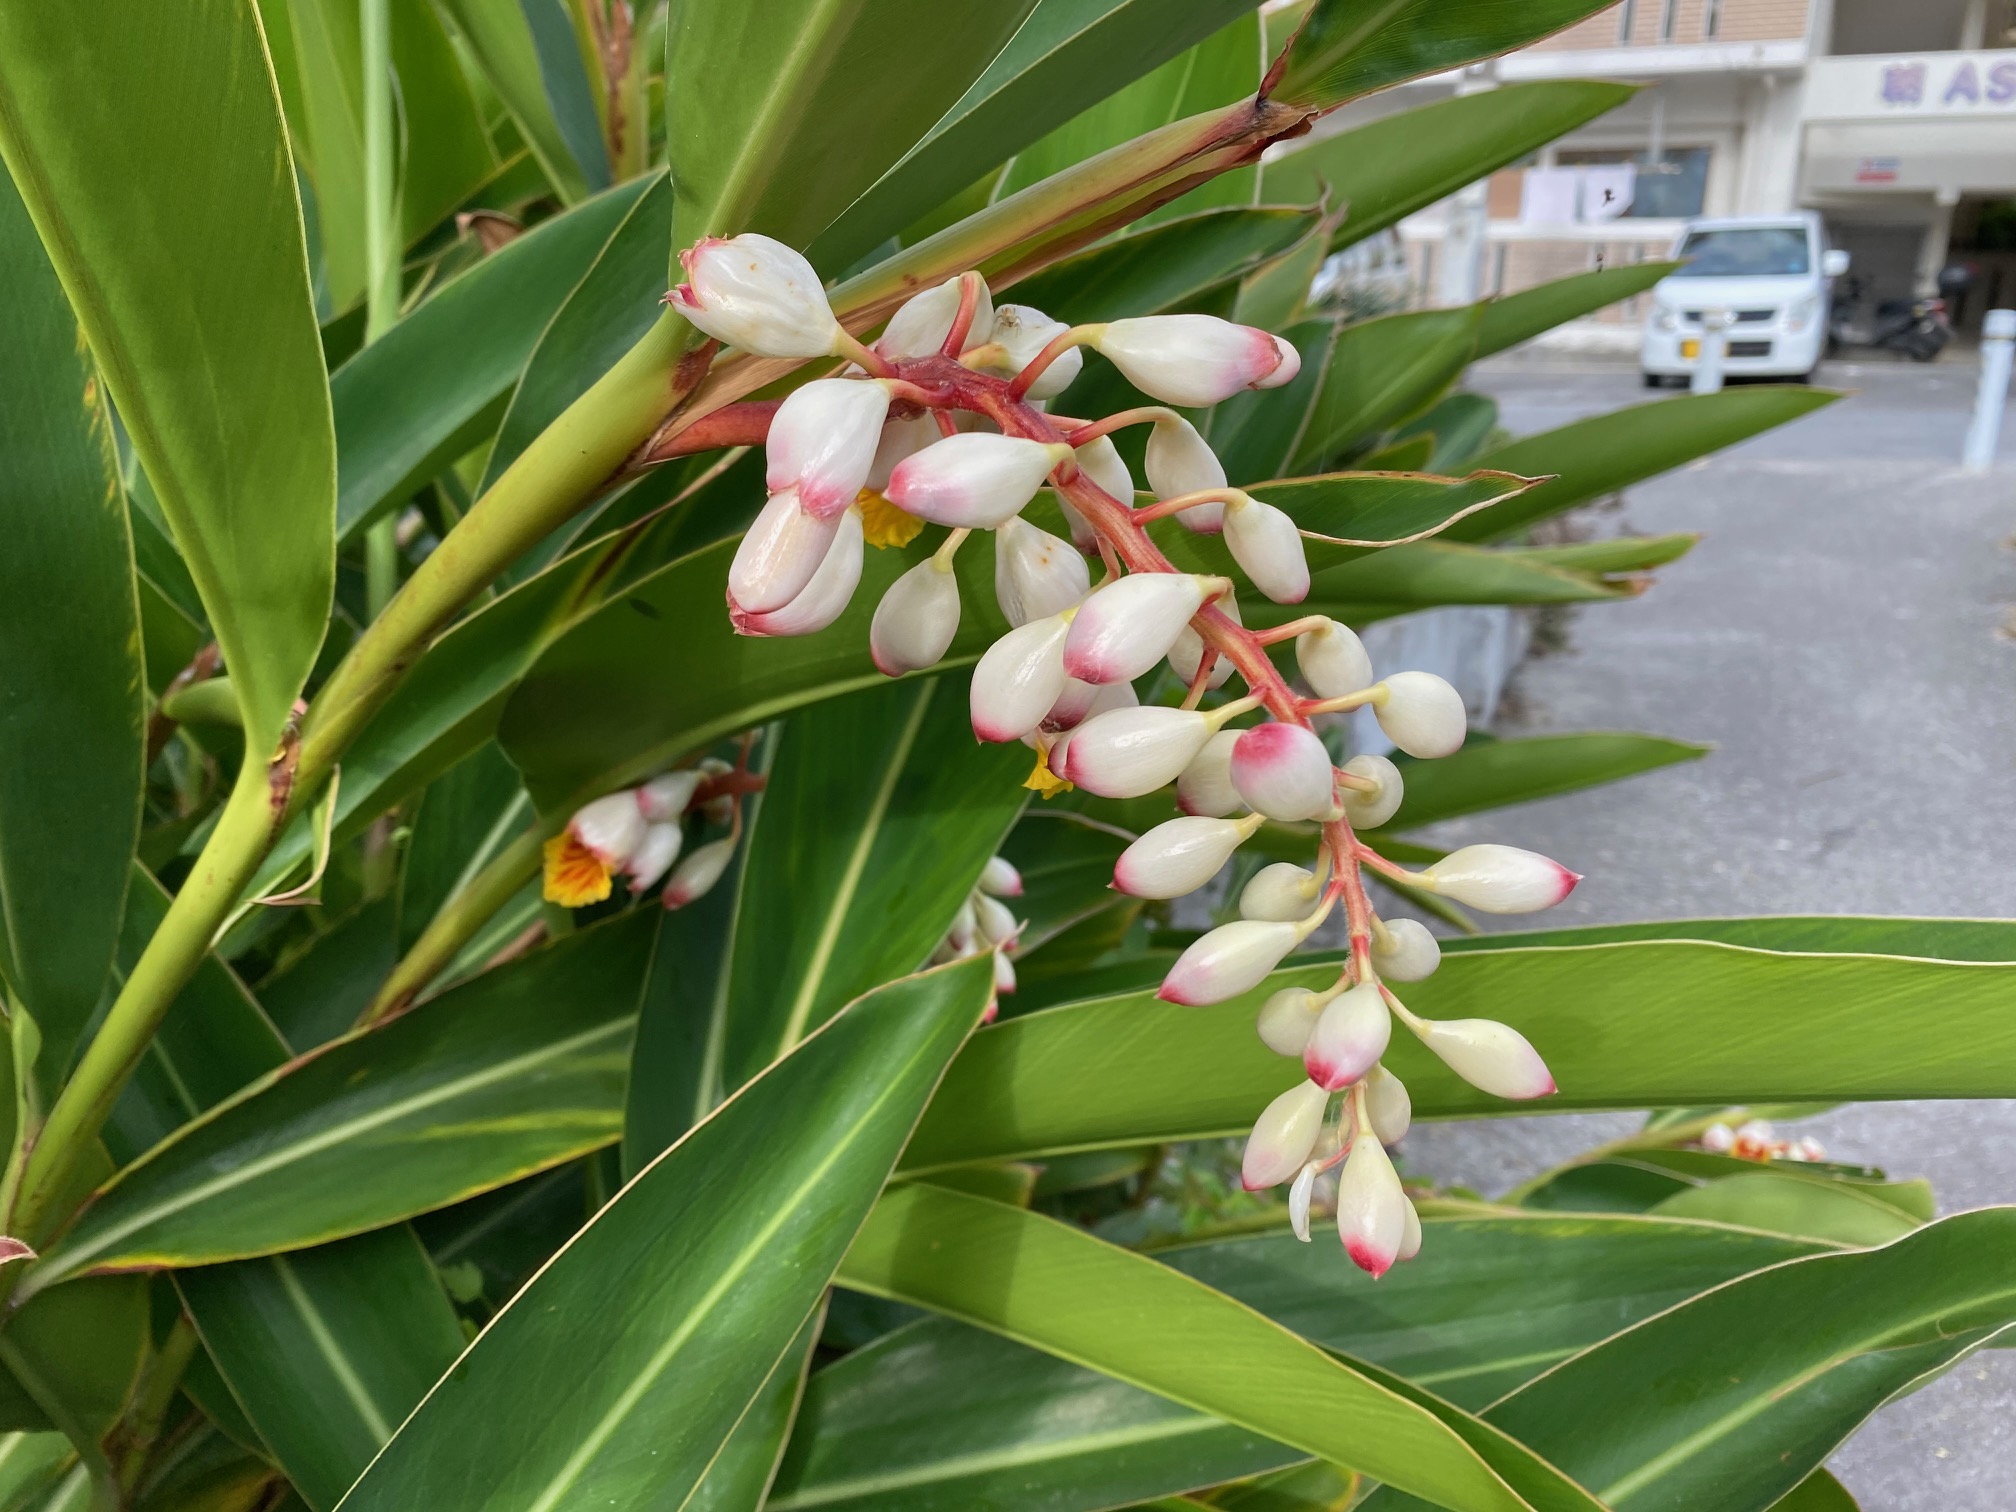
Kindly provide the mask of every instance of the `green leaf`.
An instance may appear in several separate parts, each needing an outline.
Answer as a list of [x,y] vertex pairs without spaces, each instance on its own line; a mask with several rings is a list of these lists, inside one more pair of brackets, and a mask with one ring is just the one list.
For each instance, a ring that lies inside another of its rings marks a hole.
[[[755,231],[804,247],[901,158],[967,91],[1030,13],[1035,0],[1008,0],[964,13],[951,25],[936,0],[859,0],[843,7],[828,0],[796,0],[758,7],[727,0],[686,0],[671,12],[665,78],[668,147],[675,191],[673,249],[687,248],[702,236]],[[873,80],[874,107],[864,110],[860,91]],[[899,228],[891,226],[872,232],[870,242]]]
[[1459,524],[1449,534],[1458,541],[1502,540],[1532,523],[1806,415],[1839,397],[1836,392],[1792,386],[1728,389],[1716,394],[1690,395],[1637,405],[1525,437],[1481,454],[1470,465],[1536,476],[1552,475],[1552,480],[1529,491],[1516,505]]
[[322,642],[333,585],[334,442],[297,199],[277,95],[253,7],[235,0],[203,0],[170,8],[131,3],[75,13],[34,5],[0,13],[0,150],[75,308],[118,412],[201,594],[243,708],[248,748],[270,754]]
[[321,1045],[347,1031],[355,1023],[399,958],[394,901],[387,896],[360,906],[313,941],[305,951],[259,983],[259,1000],[289,1045],[305,1049]]
[[0,474],[0,521],[8,546],[0,555],[0,643],[7,647],[7,674],[0,687],[0,966],[15,1001],[35,1018],[46,1077],[59,1077],[97,1004],[111,961],[140,818],[144,738],[143,677],[133,551],[106,403],[73,314],[12,183],[0,176]]
[[1014,286],[1012,297],[1067,323],[1110,320],[1162,313],[1183,306],[1229,279],[1243,276],[1304,238],[1317,220],[1312,212],[1276,207],[1238,207],[1202,211],[1115,238],[1064,260]]
[[205,1113],[120,1173],[37,1268],[39,1285],[80,1270],[184,1267],[302,1248],[379,1227],[522,1178],[612,1141],[617,1136],[632,1025],[662,910],[640,909],[485,973],[416,1010],[303,1055]]
[[1901,956],[1957,961],[2016,962],[2016,921],[1992,919],[1956,919],[1825,915],[1679,920],[1523,932],[1443,943],[1446,949],[1608,944],[1632,941],[1692,939],[1768,951]]
[[1547,282],[1515,294],[1484,301],[1475,357],[1479,359],[1520,344],[1557,326],[1648,289],[1681,265],[1675,262],[1650,262],[1597,270]]
[[1660,1201],[1650,1211],[1665,1216],[1727,1223],[1764,1231],[1818,1238],[1859,1247],[1884,1244],[1913,1231],[1919,1224],[1893,1206],[1848,1184],[1816,1181],[1773,1170],[1759,1170],[1688,1188]]
[[[1255,605],[1251,620],[1256,625],[1275,623],[1319,611],[1356,624],[1442,604],[1574,603],[1630,598],[1643,589],[1643,583],[1608,581],[1600,575],[1563,568],[1520,550],[1488,550],[1444,538],[1400,546],[1324,569],[1312,564],[1312,585],[1306,601],[1296,606]],[[1495,512],[1518,516],[1526,511],[1525,501],[1537,488],[1520,488],[1519,497],[1451,525],[1441,535],[1454,538],[1480,528],[1475,521]]]
[[[1462,392],[1450,394],[1424,414],[1399,428],[1398,436],[1430,441],[1433,449],[1423,465],[1443,473],[1466,466],[1488,442],[1498,423],[1498,407],[1488,396]],[[1410,442],[1395,442],[1395,449]]]
[[556,119],[542,75],[539,52],[521,0],[433,0],[455,27],[555,191],[569,205],[587,196],[589,183]]
[[686,1504],[686,1512],[756,1512],[771,1505],[767,1498],[797,1412],[825,1318],[824,1305],[816,1307],[777,1363]]
[[600,117],[587,73],[588,62],[566,5],[559,0],[520,0],[537,62],[540,81],[555,127],[591,192],[605,189],[611,184],[612,172]]
[[1768,1512],[1858,1512],[1858,1505],[1850,1493],[1826,1469],[1816,1469],[1791,1491],[1772,1504]]
[[1613,782],[1705,755],[1712,748],[1634,732],[1549,735],[1515,740],[1474,740],[1449,757],[1430,762],[1400,758],[1406,796],[1392,826],[1412,828],[1464,815]]
[[808,252],[817,267],[847,267],[890,233],[909,225],[982,174],[1058,126],[1090,100],[1108,95],[1179,54],[1252,8],[1248,0],[1041,0],[1018,30],[967,91],[919,141],[817,237]]
[[1203,1284],[1054,1219],[934,1186],[908,1185],[892,1189],[877,1206],[839,1271],[844,1285],[930,1308],[1099,1371],[1302,1450],[1413,1489],[1450,1508],[1519,1508],[1536,1506],[1494,1473],[1442,1417]]
[[1452,4],[1447,0],[1318,0],[1277,66],[1278,78],[1270,92],[1275,99],[1328,109],[1375,90],[1513,51],[1605,8],[1604,0],[1529,0],[1513,7],[1489,3]]
[[1265,197],[1270,201],[1311,205],[1327,190],[1331,207],[1346,211],[1332,249],[1364,239],[1626,102],[1636,91],[1636,85],[1576,80],[1514,84],[1402,110],[1360,126],[1313,140],[1263,167]]
[[1454,381],[1475,353],[1484,306],[1475,305],[1453,309],[1412,311],[1346,324],[1339,329],[1329,365],[1289,468],[1297,473],[1323,469],[1343,454],[1423,410]]
[[[1606,1505],[1628,1512],[1725,1512],[1762,1507],[1795,1488],[1873,1409],[1978,1348],[2016,1320],[2016,1298],[2003,1257],[2016,1233],[2016,1208],[1992,1208],[1944,1219],[1881,1249],[1810,1257],[1735,1280],[1594,1346],[1492,1407],[1485,1416],[1590,1486]],[[1383,1512],[1411,1503],[1384,1491],[1366,1504]],[[1597,1414],[1605,1431],[1586,1431]]]
[[337,511],[339,537],[350,542],[383,510],[405,501],[415,489],[477,443],[493,428],[549,321],[655,178],[610,191],[531,230],[453,279],[378,340],[365,347],[332,375],[340,484]]
[[1114,866],[1135,835],[1087,815],[1048,807],[1027,812],[1009,835],[1000,852],[1019,870],[1025,891],[1011,903],[1017,917],[1026,921],[1020,940],[1021,954],[1027,955],[1071,927],[1109,909],[1128,905],[1129,900],[1112,889]]
[[427,787],[413,818],[398,887],[396,948],[400,955],[411,949],[429,923],[532,818],[519,776],[494,743],[487,743]]
[[[1613,944],[1451,950],[1434,976],[1405,990],[1407,1005],[1429,1018],[1490,1017],[1518,1027],[1547,1059],[1560,1088],[1548,1111],[1814,1100],[2005,1096],[2016,1082],[2016,1031],[2003,1011],[2016,967],[1848,954],[1786,954],[1680,939]],[[1252,1015],[1270,991],[1286,985],[1322,986],[1334,977],[1340,958],[1327,954],[1297,959],[1242,1000],[1200,1010],[1158,1002],[1152,963],[1141,988],[1014,1019],[983,1030],[960,1057],[905,1159],[911,1168],[1039,1156],[1045,1152],[1244,1133],[1268,1101],[1295,1081],[1296,1066],[1266,1051],[1252,1031]],[[1469,1089],[1407,1036],[1396,1035],[1388,1062],[1409,1088],[1417,1118],[1514,1113],[1523,1109]],[[1937,1015],[1942,1033],[1925,1035],[1915,1026],[1923,1015]]]
[[977,958],[883,987],[840,1014],[643,1171],[507,1307],[435,1389],[344,1500],[348,1512],[478,1503],[497,1511],[599,1505],[676,1505],[698,1483],[810,1314],[954,1050],[979,1016],[992,988],[990,963]]
[[9,1429],[60,1428],[75,1444],[96,1444],[118,1419],[136,1383],[148,1348],[148,1293],[144,1277],[97,1277],[28,1301],[9,1317],[7,1330],[0,1334],[0,1415]]
[[0,1435],[0,1508],[7,1512],[21,1512],[51,1487],[76,1459],[70,1442],[62,1434],[53,1432],[13,1432]]

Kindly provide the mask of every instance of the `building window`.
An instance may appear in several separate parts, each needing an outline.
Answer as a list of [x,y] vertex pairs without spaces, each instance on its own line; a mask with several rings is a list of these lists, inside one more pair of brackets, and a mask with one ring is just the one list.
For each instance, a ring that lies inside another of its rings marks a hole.
[[1722,0],[1705,0],[1702,22],[1702,34],[1704,39],[1715,39],[1719,33],[1722,10]]
[[1660,24],[1659,38],[1662,43],[1669,43],[1674,40],[1677,15],[1677,0],[1663,0]]
[[1557,165],[1566,166],[1632,163],[1636,168],[1631,201],[1622,218],[1685,219],[1702,214],[1710,149],[1703,146],[1664,149],[1655,163],[1646,152],[1628,149],[1560,149],[1556,156]]
[[1634,0],[1624,0],[1618,9],[1619,22],[1618,29],[1618,42],[1622,45],[1629,45],[1632,41],[1636,5]]

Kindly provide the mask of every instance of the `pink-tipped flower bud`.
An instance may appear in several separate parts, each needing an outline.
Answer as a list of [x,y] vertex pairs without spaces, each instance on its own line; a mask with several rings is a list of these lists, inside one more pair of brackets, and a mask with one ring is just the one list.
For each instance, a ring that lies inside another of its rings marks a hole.
[[[701,805],[702,816],[710,823],[725,825],[732,821],[737,802],[736,797],[731,792],[720,792]],[[731,763],[721,758],[709,756],[697,763],[695,769],[704,782],[725,776],[735,769]]]
[[1020,512],[1031,500],[1052,468],[1071,453],[1062,443],[1047,444],[1023,438],[976,432],[946,437],[903,460],[893,470],[885,496],[900,509],[925,520],[948,526],[993,529]]
[[[900,306],[872,347],[877,354],[891,361],[923,357],[938,353],[949,335],[961,301],[961,278],[956,276],[913,297]],[[962,350],[985,344],[992,339],[995,319],[991,295],[983,282]]]
[[1064,690],[1043,720],[1042,728],[1052,732],[1068,731],[1095,715],[1114,709],[1138,706],[1139,699],[1130,683],[1098,685],[1067,677]]
[[934,555],[908,570],[889,587],[877,607],[870,629],[870,653],[878,669],[891,678],[930,667],[942,660],[957,633],[962,608],[956,575]]
[[1001,611],[1013,627],[1054,615],[1079,603],[1090,590],[1089,570],[1085,558],[1066,542],[1017,516],[1001,523],[994,536],[995,592]]
[[1177,805],[1184,814],[1203,817],[1224,817],[1245,806],[1231,780],[1230,769],[1232,753],[1242,730],[1226,729],[1213,734],[1179,776],[1177,791]]
[[1405,1136],[1411,1124],[1411,1099],[1403,1083],[1381,1064],[1373,1068],[1364,1078],[1362,1094],[1366,1100],[1366,1113],[1375,1135],[1385,1146],[1395,1145]]
[[[1186,419],[1172,414],[1156,420],[1145,447],[1144,468],[1149,486],[1159,500],[1227,486],[1223,465],[1205,440]],[[1222,529],[1224,504],[1213,502],[1179,510],[1175,518],[1196,533],[1215,534]]]
[[666,297],[666,302],[699,329],[727,345],[764,357],[809,358],[835,353],[840,330],[815,269],[800,253],[780,242],[755,232],[726,239],[707,237],[679,255],[688,278]]
[[1281,509],[1244,495],[1225,506],[1222,528],[1226,545],[1243,572],[1265,596],[1276,603],[1299,603],[1308,595],[1310,576],[1302,537],[1289,516]]
[[1362,1078],[1383,1055],[1390,1040],[1392,1018],[1376,983],[1367,981],[1354,986],[1336,997],[1322,1012],[1304,1050],[1304,1066],[1312,1081],[1333,1092]]
[[1089,343],[1107,357],[1136,388],[1166,403],[1187,408],[1209,407],[1245,389],[1275,387],[1290,380],[1299,369],[1299,357],[1292,346],[1263,331],[1199,313],[1127,318],[1099,327]]
[[970,685],[971,720],[976,736],[983,741],[1002,742],[1016,740],[1037,729],[1064,690],[1063,648],[1070,621],[1068,611],[1015,628],[989,646],[976,667]]
[[[1068,327],[1032,307],[1005,303],[995,311],[991,340],[1003,350],[1000,360],[990,366],[1004,376],[1013,376],[1031,363],[1053,339],[1064,334]],[[1074,346],[1052,361],[1027,389],[1025,397],[1039,402],[1059,395],[1081,372],[1084,354]]]
[[651,779],[636,790],[637,805],[646,820],[653,823],[666,822],[678,819],[690,805],[704,777],[698,770],[687,769],[665,773]]
[[1177,779],[1196,756],[1212,732],[1211,719],[1196,712],[1156,706],[1116,709],[1090,717],[1074,730],[1070,747],[1070,781],[1096,795],[1117,798],[1141,797]]
[[865,486],[877,492],[885,492],[894,469],[899,463],[940,439],[941,434],[930,411],[909,418],[888,420],[883,426]]
[[[1205,649],[1202,637],[1187,623],[1177,636],[1168,653],[1168,661],[1170,668],[1187,687],[1195,680]],[[1204,686],[1214,690],[1223,686],[1235,672],[1234,664],[1225,655],[1217,654]],[[1243,624],[1237,600],[1230,591],[1226,591],[1213,601],[1213,607],[1224,613],[1235,624]]]
[[1142,572],[1120,578],[1090,594],[1071,627],[1064,654],[1067,674],[1097,684],[1129,681],[1146,673],[1169,652],[1177,637],[1210,596],[1230,588],[1227,579],[1171,572]]
[[784,607],[805,590],[827,556],[840,531],[840,516],[816,517],[804,508],[796,491],[788,489],[771,497],[743,537],[728,571],[727,588],[733,605],[747,614],[765,614]]
[[1527,1100],[1550,1095],[1556,1090],[1553,1076],[1529,1040],[1508,1025],[1485,1019],[1420,1021],[1415,1030],[1425,1045],[1466,1082],[1489,1094],[1513,1100]]
[[1467,716],[1461,695],[1443,678],[1420,670],[1395,673],[1380,683],[1373,705],[1379,726],[1398,748],[1412,756],[1430,759],[1444,757],[1461,748],[1467,728]]
[[1419,885],[1481,911],[1502,914],[1538,911],[1553,906],[1567,897],[1582,877],[1547,857],[1520,848],[1496,844],[1478,844],[1459,848],[1419,875]]
[[1420,1251],[1423,1240],[1422,1228],[1418,1214],[1412,1202],[1403,1195],[1402,1200],[1404,1224],[1403,1237],[1396,1253],[1396,1261],[1403,1262],[1414,1258]]
[[807,383],[786,397],[773,417],[766,442],[766,486],[773,494],[795,488],[802,508],[817,519],[834,517],[855,501],[873,469],[889,404],[888,390],[879,382],[850,379],[821,379]]
[[[1004,995],[1013,994],[1017,989],[1017,979],[1014,966],[1006,950],[995,950],[993,957],[994,986],[996,993]],[[991,1004],[982,1021],[988,1023],[993,1022],[999,1011]]]
[[1309,1218],[1315,1183],[1319,1170],[1319,1163],[1313,1161],[1303,1166],[1291,1185],[1288,1204],[1292,1231],[1302,1243],[1310,1242]]
[[1321,891],[1321,884],[1313,872],[1289,862],[1275,862],[1262,868],[1250,879],[1241,893],[1239,909],[1242,918],[1280,922],[1299,922],[1313,911]]
[[1282,989],[1272,994],[1261,1007],[1256,1022],[1256,1030],[1263,1043],[1280,1055],[1301,1058],[1325,1004],[1324,996],[1306,988],[1293,987]]
[[1329,814],[1334,806],[1332,762],[1319,736],[1302,726],[1273,721],[1244,730],[1233,750],[1230,779],[1246,804],[1268,817],[1282,822],[1322,818]]
[[1185,950],[1167,974],[1157,994],[1163,1000],[1186,1005],[1206,1005],[1232,999],[1258,986],[1305,937],[1307,932],[1297,924],[1237,920],[1204,933]]
[[1208,883],[1259,825],[1258,815],[1239,821],[1218,818],[1182,817],[1159,824],[1135,840],[1116,861],[1113,887],[1137,898],[1170,899],[1188,894]]
[[621,867],[637,849],[645,837],[647,823],[636,794],[630,790],[623,790],[594,800],[578,809],[571,818],[567,827],[574,839],[611,870]]
[[1322,1129],[1330,1094],[1306,1081],[1277,1096],[1260,1115],[1249,1136],[1242,1161],[1241,1183],[1248,1192],[1269,1188],[1291,1179],[1309,1159]]
[[961,905],[948,929],[944,943],[951,953],[950,958],[961,957],[975,953],[979,947],[977,918],[970,895]]
[[[1075,456],[1080,468],[1093,483],[1119,503],[1132,508],[1135,492],[1132,475],[1109,436],[1101,436],[1076,449]],[[1096,547],[1096,533],[1091,544]]]
[[978,889],[983,893],[998,897],[1018,897],[1024,894],[1024,882],[1015,866],[1003,857],[997,855],[989,858],[983,867],[977,882]]
[[1412,982],[1425,979],[1438,968],[1441,954],[1436,937],[1420,922],[1405,917],[1381,921],[1373,933],[1371,951],[1374,966],[1383,979],[1400,982]]
[[1337,1222],[1340,1239],[1352,1261],[1376,1279],[1395,1264],[1405,1239],[1407,1201],[1389,1157],[1377,1138],[1355,1138],[1339,1179]]
[[976,893],[971,897],[979,939],[1010,953],[1016,950],[1024,923],[1016,919],[1011,911],[997,899],[985,893]]
[[850,508],[838,517],[837,532],[813,576],[801,592],[780,608],[766,613],[752,613],[731,600],[731,620],[738,633],[753,636],[787,637],[814,633],[831,625],[847,608],[860,579],[863,565],[864,535],[860,510]]
[[655,884],[670,868],[678,856],[683,842],[683,831],[675,821],[649,824],[642,840],[626,865],[625,869],[632,891],[640,894]]
[[663,906],[670,911],[681,908],[699,899],[717,884],[733,857],[736,842],[731,838],[722,838],[701,846],[686,856],[674,871],[662,894]]
[[1319,699],[1338,698],[1370,688],[1374,681],[1371,660],[1361,640],[1350,628],[1333,619],[1324,619],[1320,625],[1297,636],[1295,647],[1298,668],[1304,680]]
[[1391,819],[1402,803],[1405,788],[1399,769],[1387,757],[1362,753],[1346,762],[1342,769],[1346,774],[1378,783],[1377,787],[1369,791],[1347,785],[1339,785],[1338,793],[1346,816],[1355,829],[1363,830],[1374,829]]

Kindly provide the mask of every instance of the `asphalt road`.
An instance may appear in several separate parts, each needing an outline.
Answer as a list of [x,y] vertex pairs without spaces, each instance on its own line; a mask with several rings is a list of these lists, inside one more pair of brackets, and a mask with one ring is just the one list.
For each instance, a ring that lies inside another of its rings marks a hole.
[[[1976,378],[1971,355],[1929,365],[1829,363],[1820,378],[1852,396],[1802,421],[1629,491],[1621,516],[1591,521],[1602,532],[1704,531],[1706,539],[1638,601],[1573,610],[1562,648],[1532,658],[1517,673],[1496,732],[1507,735],[1608,728],[1640,729],[1716,744],[1713,756],[1630,782],[1444,825],[1437,840],[1514,842],[1556,856],[1589,878],[1546,923],[1568,925],[1663,917],[1798,912],[2016,917],[2016,872],[2007,855],[2016,813],[2016,412],[2008,415],[1997,469],[1983,478],[1956,466]],[[1833,1468],[1869,1512],[2006,1512],[2016,1504],[2016,1358],[1988,1352],[1880,1412],[1836,1457]],[[1943,1211],[2016,1201],[2016,1102],[1858,1104],[1799,1124],[1838,1157],[1932,1179]],[[1413,1170],[1494,1192],[1637,1123],[1633,1115],[1583,1115],[1420,1127],[1402,1149]],[[1505,424],[1520,435],[1647,398],[1632,367],[1512,356],[1476,369],[1472,385],[1498,398]]]

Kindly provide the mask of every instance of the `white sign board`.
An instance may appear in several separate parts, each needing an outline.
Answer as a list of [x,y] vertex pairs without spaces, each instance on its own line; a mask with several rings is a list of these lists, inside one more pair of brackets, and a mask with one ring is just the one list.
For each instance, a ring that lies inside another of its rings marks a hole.
[[2016,115],[2016,50],[1932,53],[1911,55],[1816,58],[1809,68],[1802,113],[1807,120],[1927,119],[2009,114]]

